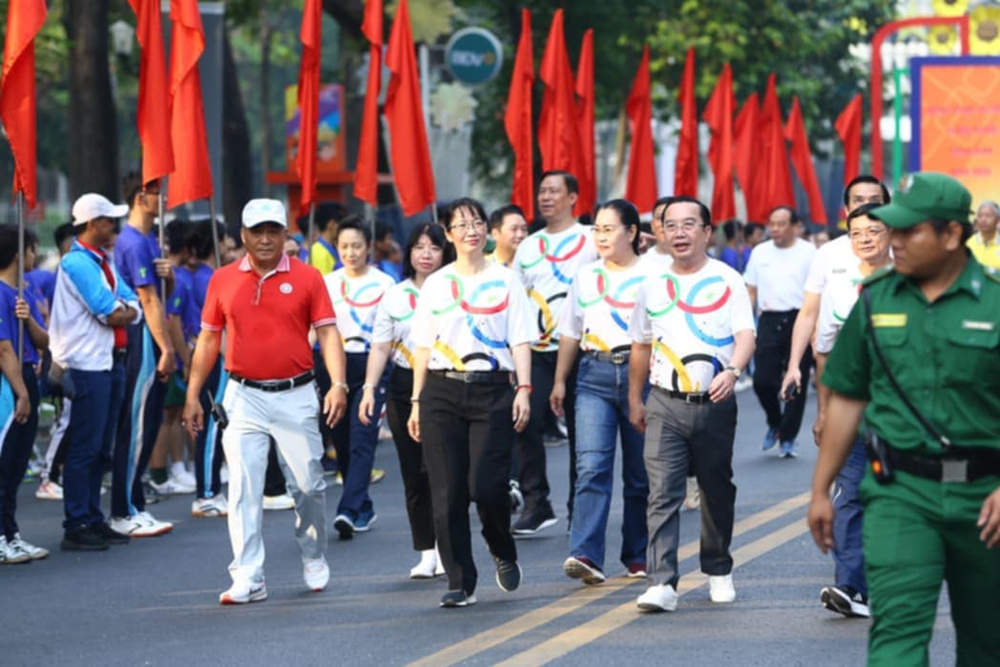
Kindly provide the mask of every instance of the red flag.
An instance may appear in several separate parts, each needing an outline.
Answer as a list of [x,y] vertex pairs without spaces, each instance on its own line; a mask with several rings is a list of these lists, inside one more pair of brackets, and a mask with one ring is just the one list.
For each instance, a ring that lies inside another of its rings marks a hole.
[[698,134],[695,89],[695,56],[694,47],[688,48],[681,85],[678,97],[681,108],[681,126],[675,168],[674,194],[697,197],[698,191]]
[[522,208],[529,222],[534,216],[533,148],[532,133],[532,89],[534,81],[531,24],[531,17],[529,9],[522,9],[522,26],[512,74],[504,120],[505,130],[515,156],[514,163],[512,189],[510,202]]
[[385,102],[385,114],[391,136],[391,157],[394,176],[404,214],[413,215],[435,202],[435,189],[433,172],[423,115],[421,93],[411,29],[407,0],[400,0],[390,36],[385,63],[392,73]]
[[170,135],[169,87],[164,51],[160,0],[129,0],[137,21],[136,37],[141,47],[137,117],[138,132],[142,147],[142,183],[148,183],[170,174],[174,169],[174,159]]
[[365,4],[362,32],[369,41],[369,63],[365,97],[354,182],[354,196],[376,207],[377,203],[378,137],[378,100],[381,88],[382,49],[383,41],[383,9],[382,0],[367,0]]
[[579,164],[573,171],[578,179],[580,192],[574,210],[574,215],[579,216],[592,211],[597,199],[596,186],[595,141],[594,135],[595,123],[595,95],[593,29],[589,29],[584,32],[576,75],[575,92],[578,98],[577,107],[577,121],[580,137]]
[[759,222],[764,220],[760,215],[760,211],[763,207],[759,202],[760,197],[759,178],[761,173],[754,162],[759,158],[759,121],[760,111],[757,93],[752,93],[747,99],[736,117],[734,128],[734,162],[737,175],[745,200],[748,221]]
[[13,192],[23,192],[28,208],[34,208],[37,194],[37,132],[34,39],[46,20],[46,6],[44,0],[9,0],[8,12],[0,89],[0,113],[14,157],[14,169]]
[[735,109],[731,67],[726,63],[704,111],[703,118],[710,128],[712,136],[708,159],[713,167],[714,183],[711,210],[715,220],[725,221],[736,216],[736,210],[733,177],[734,162],[733,129],[733,116]]
[[759,163],[762,171],[760,184],[761,192],[761,202],[764,206],[763,216],[759,219],[765,222],[770,211],[775,207],[781,205],[795,206],[795,202],[784,132],[784,125],[780,106],[776,91],[776,77],[773,73],[769,76],[760,118],[761,148]]
[[545,86],[538,128],[538,138],[543,170],[564,170],[571,173],[580,166],[580,135],[577,125],[575,98],[575,83],[566,48],[563,30],[563,9],[557,9],[554,14],[538,76]]
[[300,212],[308,211],[310,204],[315,201],[316,181],[316,169],[319,111],[320,62],[322,40],[322,5],[320,0],[306,0],[303,9],[300,37],[302,47],[300,67],[297,90],[299,113],[299,126],[298,143],[295,166],[301,182],[302,192],[300,202]]
[[838,117],[834,126],[843,144],[844,150],[844,187],[860,173],[860,159],[862,132],[862,94],[856,94]]
[[633,203],[641,213],[652,212],[657,196],[657,188],[651,122],[652,111],[649,63],[649,48],[646,44],[643,49],[643,54],[626,103],[626,113],[629,117],[629,122],[632,138],[627,178],[625,198]]
[[791,159],[800,182],[807,195],[810,213],[809,218],[812,222],[819,224],[827,224],[827,217],[813,163],[799,101],[797,96],[793,96],[792,106],[785,130],[785,138],[791,142]]
[[172,208],[187,202],[211,197],[213,192],[212,177],[207,145],[203,104],[198,61],[204,50],[205,40],[197,0],[170,0],[170,17],[172,24],[170,56],[170,96],[169,101],[172,141],[175,169],[170,176],[168,207]]

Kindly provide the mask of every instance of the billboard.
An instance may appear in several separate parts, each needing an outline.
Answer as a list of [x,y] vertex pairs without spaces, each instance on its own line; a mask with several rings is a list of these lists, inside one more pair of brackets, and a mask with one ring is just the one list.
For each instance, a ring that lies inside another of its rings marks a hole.
[[[318,139],[316,172],[318,181],[323,181],[325,177],[334,177],[346,170],[346,153],[344,131],[344,90],[341,84],[324,84],[320,86],[319,97]],[[293,171],[297,149],[300,118],[297,95],[297,85],[292,85],[285,88],[285,142],[288,171]]]

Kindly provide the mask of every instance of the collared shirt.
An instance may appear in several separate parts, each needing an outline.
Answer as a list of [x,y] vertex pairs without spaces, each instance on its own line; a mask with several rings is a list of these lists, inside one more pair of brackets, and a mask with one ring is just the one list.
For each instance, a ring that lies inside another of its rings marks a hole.
[[373,325],[378,306],[386,291],[395,285],[394,278],[369,265],[364,276],[357,278],[348,277],[345,269],[339,269],[323,278],[337,318],[338,326],[344,345],[345,353],[363,353],[369,350]]
[[821,295],[820,307],[816,327],[815,351],[822,354],[829,354],[842,327],[858,298],[860,286],[864,279],[860,269],[861,261],[855,255],[853,263],[831,274]]
[[580,348],[585,351],[628,351],[631,341],[628,331],[639,291],[650,271],[637,259],[631,266],[620,270],[610,270],[602,259],[581,268],[573,281],[560,318],[559,334],[580,341]]
[[[18,295],[18,289],[0,281],[0,340],[9,340],[16,355],[20,344],[18,333],[20,329],[15,312],[16,302]],[[36,364],[39,360],[38,351],[31,342],[27,329],[28,323],[24,322],[24,333],[23,363]],[[36,299],[29,295],[26,285],[25,294],[25,300],[28,305],[31,316],[40,327],[45,328],[44,319],[36,304]]]
[[378,306],[371,336],[371,343],[393,343],[393,362],[397,367],[412,368],[412,353],[414,349],[411,333],[414,316],[419,297],[420,291],[410,278],[394,286],[385,293]]
[[730,363],[735,346],[735,334],[741,331],[755,331],[754,318],[747,289],[740,274],[721,261],[709,258],[700,270],[692,274],[677,274],[670,272],[649,276],[640,290],[628,333],[633,341],[653,346],[650,361],[650,384],[669,390],[698,393],[707,391],[713,378]]
[[746,284],[756,288],[758,307],[762,312],[784,312],[801,308],[804,297],[804,286],[816,249],[814,245],[801,239],[796,239],[792,245],[786,248],[780,248],[772,241],[765,242],[753,248],[744,276]]
[[967,246],[978,261],[982,264],[996,269],[1000,269],[1000,234],[994,236],[993,240],[988,243],[983,241],[981,233],[977,232],[967,240]]
[[156,275],[154,260],[162,256],[156,235],[151,232],[144,234],[131,225],[125,224],[115,243],[114,262],[118,272],[133,290],[150,285],[157,285],[159,281]]
[[[866,283],[871,299],[874,333],[888,365],[909,399],[931,424],[955,443],[970,446],[1000,447],[1000,274],[971,260],[951,286],[932,303],[927,301],[917,282],[890,269],[872,275]],[[941,446],[934,440],[898,396],[875,353],[867,327],[863,304],[859,302],[849,314],[828,360],[821,382],[837,393],[869,403],[864,414],[869,427],[896,448],[941,453]]]
[[582,266],[596,260],[598,256],[590,227],[577,223],[558,233],[550,233],[544,229],[535,232],[522,241],[516,250],[512,267],[527,290],[534,312],[531,321],[538,323],[532,348],[537,351],[554,352],[558,350],[558,318],[562,311],[563,302],[573,278]]
[[[134,323],[140,322],[142,317],[137,295],[122,278],[104,254],[86,249],[75,240],[70,251],[60,261],[50,318],[50,350],[55,361],[69,368],[90,371],[108,371],[113,366],[114,330],[107,323],[107,316],[116,310],[129,306],[138,311]],[[101,266],[106,263],[115,278],[115,286],[112,288]]]
[[844,234],[820,247],[816,252],[810,265],[805,284],[805,291],[818,295],[824,295],[827,283],[836,276],[845,274],[857,268],[858,259],[853,250],[848,233]]
[[523,286],[512,270],[493,264],[487,264],[487,268],[472,276],[460,275],[451,263],[426,278],[418,303],[411,332],[414,347],[431,349],[429,370],[486,371],[514,371],[511,347],[530,342],[534,335],[530,308]]
[[210,280],[202,315],[201,328],[211,331],[226,331],[228,338],[226,370],[249,379],[261,381],[291,378],[313,369],[313,356],[308,341],[308,328],[335,325],[336,321],[331,302],[319,270],[283,255],[275,269],[261,277],[254,271],[247,255],[238,263],[230,264],[216,271]]
[[343,266],[336,249],[327,241],[320,236],[310,248],[310,264],[318,270],[324,276]]

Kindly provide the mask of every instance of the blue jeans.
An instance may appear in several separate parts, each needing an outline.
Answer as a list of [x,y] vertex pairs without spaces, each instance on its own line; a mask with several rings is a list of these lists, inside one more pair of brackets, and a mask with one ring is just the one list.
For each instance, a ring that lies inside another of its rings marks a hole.
[[628,365],[602,361],[585,354],[580,361],[576,387],[576,471],[575,500],[570,531],[570,555],[578,557],[586,557],[603,570],[607,523],[611,502],[616,441],[620,434],[622,448],[623,508],[621,562],[626,565],[636,562],[645,563],[648,538],[646,519],[648,481],[643,459],[643,436],[636,431],[628,420]]
[[70,369],[75,393],[70,417],[69,438],[63,475],[65,520],[63,526],[68,531],[101,523],[105,520],[100,508],[101,480],[111,461],[111,450],[124,395],[125,374],[122,360],[116,359],[110,371],[85,371]]
[[354,522],[362,511],[373,511],[373,504],[369,494],[370,479],[379,432],[379,419],[386,397],[386,387],[392,366],[388,363],[374,393],[375,402],[371,424],[366,426],[358,418],[358,409],[363,393],[368,353],[346,353],[346,381],[349,386],[347,414],[334,427],[332,433],[337,455],[337,464],[343,478],[343,489],[336,513],[346,515]]
[[859,488],[867,466],[867,456],[863,441],[857,440],[835,482],[833,501],[835,512],[833,527],[833,534],[836,546],[833,552],[835,563],[835,584],[841,587],[847,586],[867,596],[867,584],[864,569],[864,560],[862,540],[863,506],[859,497]]

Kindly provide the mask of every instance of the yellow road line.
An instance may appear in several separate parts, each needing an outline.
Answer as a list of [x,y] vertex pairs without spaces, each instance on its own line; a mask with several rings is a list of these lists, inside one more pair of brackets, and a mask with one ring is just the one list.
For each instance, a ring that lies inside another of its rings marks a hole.
[[[528,612],[517,618],[462,640],[426,657],[411,663],[409,667],[424,667],[450,665],[466,660],[475,655],[539,627],[618,591],[625,587],[644,581],[639,579],[621,579],[608,582],[601,586],[581,588],[566,596],[539,608]],[[809,493],[804,493],[779,502],[736,523],[733,532],[734,538],[799,509],[809,502]],[[698,553],[700,541],[694,540],[680,547],[677,560],[683,560]],[[741,550],[734,552],[734,558]]]

